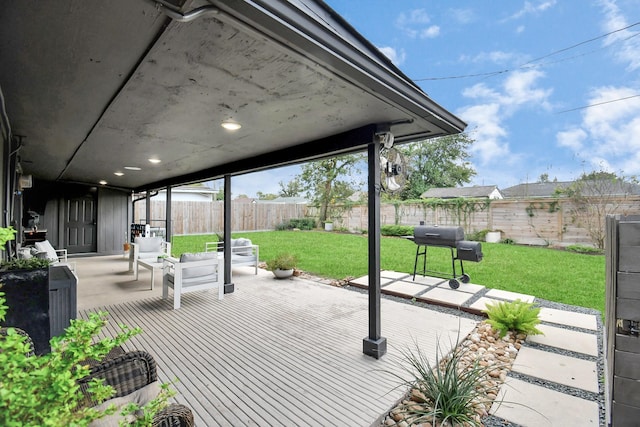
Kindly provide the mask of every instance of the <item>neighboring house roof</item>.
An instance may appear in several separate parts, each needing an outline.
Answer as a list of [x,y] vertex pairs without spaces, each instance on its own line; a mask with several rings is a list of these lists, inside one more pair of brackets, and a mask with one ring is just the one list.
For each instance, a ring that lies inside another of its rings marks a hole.
[[479,198],[502,199],[503,197],[499,189],[494,184],[489,186],[456,187],[444,188],[432,188],[428,190],[421,195],[421,198],[439,198],[443,199],[452,198]]
[[[213,189],[203,184],[191,184],[191,185],[175,187],[171,188],[172,201],[209,201],[216,200],[216,195],[220,193],[218,189]],[[166,190],[160,190],[153,200],[166,200]]]
[[[525,183],[503,189],[502,192],[505,197],[514,198],[546,198],[564,196],[559,191],[569,187],[576,181],[566,181],[562,182]],[[640,195],[640,186],[636,184],[622,181],[606,182],[594,190],[590,188],[587,182],[583,190],[583,195],[598,195],[604,192],[611,196]]]
[[258,203],[269,203],[290,204],[307,204],[308,202],[307,198],[301,197],[277,197],[277,198],[269,200],[257,200]]

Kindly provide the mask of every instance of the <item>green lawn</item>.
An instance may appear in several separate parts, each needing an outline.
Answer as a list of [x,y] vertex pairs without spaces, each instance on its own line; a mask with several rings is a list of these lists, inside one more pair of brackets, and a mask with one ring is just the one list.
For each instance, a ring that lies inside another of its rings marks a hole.
[[[512,245],[482,243],[484,258],[481,263],[464,262],[465,272],[471,276],[471,282],[488,287],[533,295],[540,298],[567,304],[593,308],[604,312],[605,286],[605,261],[602,255],[585,255],[550,249]],[[260,259],[264,261],[283,251],[292,252],[299,257],[299,269],[324,277],[342,279],[349,276],[358,277],[367,274],[367,236],[316,231],[271,231],[267,232],[237,233],[232,237],[247,237],[260,247]],[[381,269],[412,273],[416,247],[415,243],[399,238],[383,237],[381,241]],[[172,252],[176,255],[186,251],[195,252],[204,250],[204,242],[217,240],[215,235],[198,236],[174,236]],[[428,269],[451,273],[451,257],[449,248],[430,248],[428,258]]]

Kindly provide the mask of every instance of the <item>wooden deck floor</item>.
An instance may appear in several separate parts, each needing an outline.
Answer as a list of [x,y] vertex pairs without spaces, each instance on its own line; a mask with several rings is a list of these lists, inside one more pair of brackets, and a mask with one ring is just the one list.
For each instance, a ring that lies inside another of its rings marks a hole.
[[[110,313],[109,333],[119,323],[140,327],[145,331],[125,345],[130,349],[145,349],[157,359],[161,381],[179,380],[173,387],[179,392],[175,400],[193,408],[198,426],[369,426],[390,409],[406,390],[395,388],[399,381],[383,370],[398,372],[399,350],[417,345],[427,354],[435,357],[437,341],[445,353],[460,333],[463,338],[474,328],[474,321],[388,300],[382,302],[382,333],[388,340],[389,352],[379,361],[362,354],[362,340],[367,334],[367,295],[301,279],[277,281],[267,272],[234,275],[235,292],[218,301],[214,292],[203,292],[184,295],[180,310],[173,311],[171,300],[163,301],[157,289],[149,292],[149,298],[126,301],[127,289],[121,285],[122,275],[115,273],[120,285],[114,292],[123,292],[121,302],[99,305],[100,297],[87,287],[98,286],[87,276],[93,268],[79,266],[80,317],[86,317],[88,310],[105,309]],[[140,283],[130,289],[139,299]],[[148,284],[149,277],[141,272],[139,281]],[[107,275],[100,279],[101,286],[107,286]],[[103,257],[112,265],[117,258]]]

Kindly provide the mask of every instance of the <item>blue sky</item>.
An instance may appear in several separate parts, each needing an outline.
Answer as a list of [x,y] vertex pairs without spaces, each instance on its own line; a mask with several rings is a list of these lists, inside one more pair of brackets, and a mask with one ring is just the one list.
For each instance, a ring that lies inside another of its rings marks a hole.
[[[472,185],[497,185],[502,188],[525,182],[535,182],[541,174],[547,173],[551,179],[572,180],[584,172],[602,169],[626,175],[640,175],[640,0],[514,0],[510,1],[470,0],[448,1],[422,0],[324,0],[357,30],[384,53],[435,101],[467,122],[467,131],[475,141],[471,149],[472,163],[477,172]],[[288,182],[299,171],[297,166],[233,178],[232,186],[233,195],[278,192],[278,181]]]

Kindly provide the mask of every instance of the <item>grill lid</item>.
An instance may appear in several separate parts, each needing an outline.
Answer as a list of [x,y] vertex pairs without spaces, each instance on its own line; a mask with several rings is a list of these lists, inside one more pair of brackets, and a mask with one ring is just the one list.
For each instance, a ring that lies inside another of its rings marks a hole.
[[419,245],[445,246],[452,247],[456,247],[457,242],[464,240],[464,231],[462,227],[424,226],[418,226],[414,228],[414,242]]

